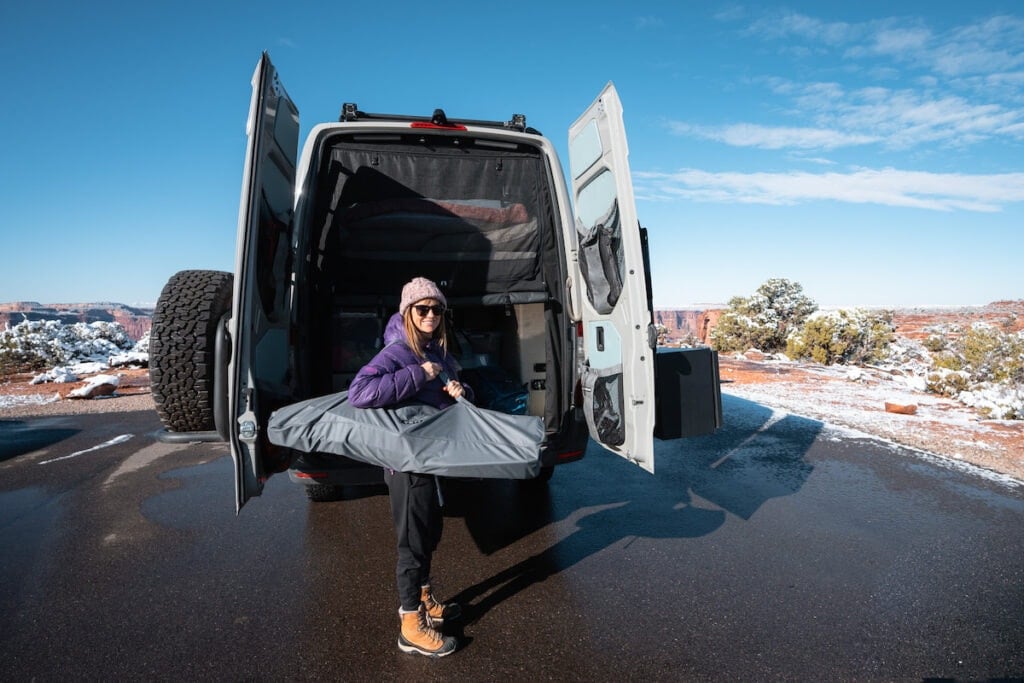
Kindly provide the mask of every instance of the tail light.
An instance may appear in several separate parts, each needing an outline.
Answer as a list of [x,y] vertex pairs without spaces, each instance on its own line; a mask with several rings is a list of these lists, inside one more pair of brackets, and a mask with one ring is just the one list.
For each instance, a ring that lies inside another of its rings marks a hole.
[[301,479],[309,479],[313,480],[324,479],[329,477],[329,472],[294,472],[294,477]]
[[420,122],[419,121],[410,123],[410,127],[416,129],[434,129],[451,130],[466,131],[467,129],[465,125],[459,124],[440,124],[432,122]]

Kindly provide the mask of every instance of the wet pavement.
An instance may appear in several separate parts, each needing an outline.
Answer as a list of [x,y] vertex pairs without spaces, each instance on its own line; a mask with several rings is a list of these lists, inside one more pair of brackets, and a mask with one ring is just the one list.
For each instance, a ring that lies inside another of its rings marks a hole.
[[727,427],[712,437],[657,444],[657,473],[653,476],[591,445],[584,461],[559,468],[547,489],[500,481],[446,482],[445,534],[434,565],[441,594],[464,603],[459,652],[438,661],[398,653],[392,533],[384,489],[349,489],[343,501],[309,504],[298,486],[279,475],[235,517],[231,462],[224,445],[168,445],[152,440],[158,418],[149,412],[0,420],[0,679],[182,679],[477,680],[982,679],[1024,675],[1024,488],[942,465],[878,441],[852,439],[813,420],[776,414],[754,403],[724,396]]

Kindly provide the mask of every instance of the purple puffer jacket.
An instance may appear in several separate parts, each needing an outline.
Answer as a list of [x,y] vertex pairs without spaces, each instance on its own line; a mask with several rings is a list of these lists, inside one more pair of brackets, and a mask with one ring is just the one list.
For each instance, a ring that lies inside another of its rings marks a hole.
[[[401,314],[395,313],[388,321],[384,335],[384,347],[357,373],[348,390],[348,398],[351,404],[360,408],[385,408],[410,400],[427,404],[439,408],[446,408],[456,402],[444,390],[440,376],[429,381],[421,365],[425,361],[418,359],[405,342],[404,327]],[[450,378],[457,378],[457,364],[450,355],[442,355],[442,349],[433,341],[426,345],[426,360],[441,364]],[[472,390],[464,384],[464,396],[472,401]]]

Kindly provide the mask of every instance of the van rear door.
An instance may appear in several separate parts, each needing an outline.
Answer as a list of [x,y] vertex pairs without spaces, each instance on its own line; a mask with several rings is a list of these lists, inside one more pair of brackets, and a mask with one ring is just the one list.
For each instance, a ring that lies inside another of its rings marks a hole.
[[254,73],[252,83],[253,90],[247,128],[248,140],[239,213],[232,315],[228,327],[232,345],[228,387],[230,445],[235,467],[236,511],[250,498],[260,494],[271,473],[288,468],[266,439],[265,430],[270,411],[289,399],[289,349],[291,246],[299,124],[298,111],[281,84],[267,53],[263,53]]
[[621,104],[614,86],[610,82],[586,112],[569,128],[570,171],[576,226],[566,241],[577,251],[570,261],[571,285],[579,302],[578,316],[583,320],[584,358],[581,379],[584,391],[584,410],[591,436],[608,449],[653,472],[653,434],[655,417],[654,360],[656,344],[647,270],[646,245],[638,222],[628,163],[628,153]]

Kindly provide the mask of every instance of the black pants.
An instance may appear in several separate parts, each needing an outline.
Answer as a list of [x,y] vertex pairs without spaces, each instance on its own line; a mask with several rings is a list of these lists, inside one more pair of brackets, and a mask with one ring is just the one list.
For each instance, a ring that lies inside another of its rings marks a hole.
[[429,583],[432,554],[441,539],[443,520],[435,477],[431,475],[397,472],[385,469],[384,477],[388,487],[397,541],[398,556],[396,574],[400,603],[403,610],[417,610],[420,603],[421,586]]

